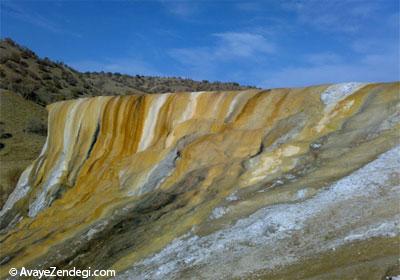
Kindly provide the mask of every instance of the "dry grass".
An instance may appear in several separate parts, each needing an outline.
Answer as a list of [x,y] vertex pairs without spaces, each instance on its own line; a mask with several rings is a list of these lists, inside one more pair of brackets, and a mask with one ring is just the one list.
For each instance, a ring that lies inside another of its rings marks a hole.
[[15,93],[8,91],[0,90],[0,126],[1,134],[11,134],[11,137],[0,139],[0,141],[4,146],[0,151],[0,206],[4,203],[9,194],[14,188],[20,174],[38,155],[44,143],[46,137],[41,133],[36,133],[30,130],[32,120],[35,120],[36,125],[44,128],[47,124],[47,111],[43,107],[38,105],[31,101],[26,100]]

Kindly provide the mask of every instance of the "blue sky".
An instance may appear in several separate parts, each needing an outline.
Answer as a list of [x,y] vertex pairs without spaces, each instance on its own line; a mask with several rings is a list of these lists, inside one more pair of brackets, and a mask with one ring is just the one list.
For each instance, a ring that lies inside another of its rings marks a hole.
[[326,83],[354,81],[366,82],[399,80],[399,0],[351,1],[338,0],[282,1],[111,1],[11,1],[1,0],[1,37],[10,37],[19,43],[32,49],[39,55],[64,62],[81,71],[107,71],[133,74],[188,77],[199,80],[222,81],[231,81],[268,88],[275,87],[301,86]]

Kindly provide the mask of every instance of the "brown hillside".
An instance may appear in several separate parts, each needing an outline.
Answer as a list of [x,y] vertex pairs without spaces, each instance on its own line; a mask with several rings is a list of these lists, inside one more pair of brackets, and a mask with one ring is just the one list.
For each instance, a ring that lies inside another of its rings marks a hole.
[[182,92],[187,91],[205,91],[238,90],[252,87],[242,86],[237,83],[228,83],[201,81],[202,82],[176,77],[159,77],[143,76],[139,75],[133,76],[116,73],[94,72],[81,73],[61,62],[55,62],[47,58],[40,58],[32,51],[19,45],[10,39],[0,40],[0,88],[7,89],[17,93],[26,99],[31,100],[41,105],[46,105],[54,102],[81,97],[104,95],[124,95],[148,93]]

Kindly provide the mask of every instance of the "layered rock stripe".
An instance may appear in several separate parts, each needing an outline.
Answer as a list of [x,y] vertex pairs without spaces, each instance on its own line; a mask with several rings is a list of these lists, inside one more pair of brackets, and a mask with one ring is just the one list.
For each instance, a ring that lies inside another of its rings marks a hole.
[[398,139],[400,124],[400,83],[361,84],[349,83],[293,89],[251,90],[228,92],[198,92],[86,98],[55,103],[48,106],[49,116],[48,137],[40,155],[23,173],[0,213],[1,231],[1,277],[6,278],[11,267],[47,268],[46,267],[116,269],[118,279],[232,279],[236,278],[297,279],[352,279],[357,275],[371,280],[396,272],[399,240],[399,186],[400,152]]

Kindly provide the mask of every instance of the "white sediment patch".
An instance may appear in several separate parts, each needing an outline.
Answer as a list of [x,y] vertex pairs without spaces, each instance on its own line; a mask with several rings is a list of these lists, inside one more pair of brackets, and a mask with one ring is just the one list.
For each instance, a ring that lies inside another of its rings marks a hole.
[[42,190],[36,195],[36,199],[30,204],[29,209],[28,215],[32,217],[36,216],[38,212],[47,206],[51,202],[48,197],[49,191],[55,186],[60,183],[62,178],[68,170],[68,165],[70,161],[72,154],[71,149],[73,149],[72,141],[76,141],[76,138],[78,131],[77,123],[78,125],[83,115],[80,116],[79,120],[75,121],[76,115],[77,117],[77,112],[83,102],[85,102],[85,99],[78,99],[69,110],[67,114],[66,119],[63,136],[63,146],[62,151],[54,166],[50,172],[42,186]]
[[224,216],[228,211],[228,209],[224,207],[216,207],[212,212],[210,216],[210,219],[218,219]]
[[46,140],[43,147],[42,148],[42,149],[38,157],[39,158],[43,156],[47,151],[49,139],[49,135],[47,135]]
[[162,107],[166,101],[169,95],[170,94],[160,94],[162,95],[155,96],[150,106],[149,112],[147,113],[143,128],[143,133],[142,133],[138,149],[139,152],[144,150],[148,148],[152,142],[152,141],[154,137],[154,132],[157,121],[159,116],[159,112]]
[[[180,118],[179,118],[174,122],[174,126],[176,126],[189,120],[193,118],[195,114],[199,97],[204,93],[206,93],[204,91],[201,91],[197,92],[192,92],[189,94],[189,99],[184,111],[181,114]],[[167,137],[166,142],[166,147],[169,147],[174,143],[175,137],[174,131]]]
[[303,189],[298,190],[296,194],[297,199],[303,199],[307,197],[308,192],[309,192],[307,188],[303,188]]
[[218,113],[221,109],[221,103],[225,100],[226,96],[227,95],[221,94],[217,94],[219,95],[215,97],[215,100],[213,95],[213,100],[212,108],[211,112],[209,116],[215,119],[217,119]]
[[228,111],[226,115],[226,119],[230,119],[236,110],[238,106],[238,105],[242,100],[243,98],[247,98],[246,96],[250,95],[248,91],[241,91],[239,92],[238,92],[231,102],[229,106]]
[[240,91],[233,99],[230,104],[229,109],[228,107],[227,117],[230,117],[234,110],[242,93]]
[[96,234],[101,231],[108,225],[108,221],[103,221],[99,223],[98,223],[88,230],[85,236],[88,240],[91,240],[95,235]]
[[348,96],[352,94],[367,84],[363,83],[360,83],[353,82],[349,83],[345,83],[335,84],[331,86],[328,87],[321,95],[321,99],[323,103],[327,106],[335,105],[336,104],[340,101],[344,99]]
[[0,218],[4,216],[4,214],[12,208],[17,201],[26,196],[30,188],[29,183],[29,177],[33,168],[34,164],[31,164],[22,174],[19,179],[17,183],[17,185],[13,192],[10,194],[8,198],[0,212]]
[[371,237],[377,236],[396,237],[396,233],[391,229],[398,227],[399,221],[386,221],[388,222],[378,223],[378,224],[363,228],[358,229],[353,232],[352,232],[347,236],[343,240],[347,242],[360,240],[364,240]]
[[395,108],[394,112],[386,119],[380,124],[376,132],[375,133],[381,132],[382,131],[387,130],[392,128],[400,123],[400,103],[398,103]]
[[198,101],[199,97],[204,93],[204,91],[200,91],[198,92],[191,92],[189,97],[189,101],[182,115],[179,119],[176,124],[182,123],[192,118],[194,115],[195,114]]
[[[247,186],[249,184],[254,184],[259,182],[279,171],[285,159],[299,153],[301,149],[300,147],[293,145],[288,145],[281,148],[276,149],[273,153],[263,153],[255,157],[251,158],[245,162],[246,169],[250,170],[242,177],[245,181]],[[287,162],[288,166],[294,166],[295,161],[289,159]],[[295,179],[293,178],[286,178],[289,179]]]
[[127,195],[130,196],[142,195],[146,193],[150,192],[160,187],[167,178],[174,172],[175,168],[175,162],[178,157],[178,151],[176,147],[167,153],[164,157],[159,159],[156,164],[149,167],[147,169],[137,173],[131,173],[131,170],[127,169],[120,171],[119,175],[119,179],[121,187],[125,190]]
[[[144,194],[152,191],[160,186],[173,172],[175,168],[175,161],[177,157],[177,149],[174,149],[167,154],[164,159],[160,160],[158,164],[154,166],[148,174],[146,178],[140,186],[137,187],[138,194]],[[129,195],[133,195],[130,192]]]
[[236,193],[237,192],[235,192],[231,194],[227,197],[226,198],[227,201],[235,201],[239,200],[239,198]]
[[[324,115],[316,126],[317,133],[323,130],[333,117],[334,117],[339,113],[336,111],[334,111],[337,103],[351,95],[363,87],[368,84],[361,83],[357,83],[353,82],[354,83],[347,83],[337,84],[330,86],[323,92],[322,92],[320,97],[322,101],[326,106],[324,109]],[[350,100],[340,109],[344,112],[349,110],[354,104],[354,100]]]
[[288,157],[292,156],[296,154],[300,151],[300,147],[292,145],[288,145],[287,147],[283,148],[282,153],[282,154],[284,157]]
[[[136,264],[130,269],[115,278],[120,279],[180,279],[182,271],[191,272],[185,274],[185,279],[215,279],[240,278],[260,270],[269,270],[291,264],[304,257],[311,256],[337,248],[355,240],[362,240],[379,236],[396,236],[400,234],[398,224],[400,216],[395,210],[400,196],[400,186],[393,183],[392,177],[400,171],[400,148],[398,147],[383,154],[377,159],[338,181],[314,196],[299,203],[274,205],[259,210],[248,217],[237,221],[233,226],[222,229],[206,236],[187,234],[175,240],[158,253]],[[376,209],[385,209],[386,214],[377,214]],[[334,239],[325,238],[334,233]]]

